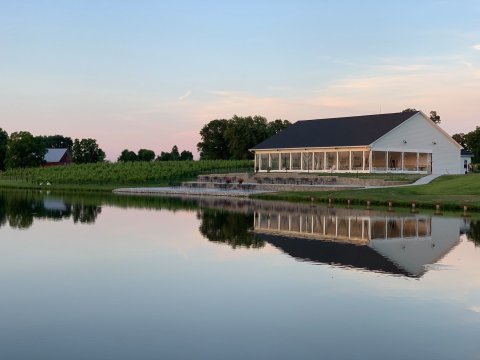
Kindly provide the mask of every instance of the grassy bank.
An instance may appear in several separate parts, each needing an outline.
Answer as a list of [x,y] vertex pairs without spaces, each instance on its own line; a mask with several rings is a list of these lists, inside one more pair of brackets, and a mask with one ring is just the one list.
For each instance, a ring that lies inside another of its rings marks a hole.
[[8,170],[0,174],[0,187],[17,188],[47,188],[66,190],[89,190],[110,191],[115,188],[125,186],[166,186],[193,179],[200,174],[224,172],[246,172],[253,169],[253,162],[249,160],[212,160],[210,161],[183,161],[149,162],[103,163],[63,166],[39,168],[17,169]]
[[334,203],[346,204],[350,198],[352,204],[365,205],[369,200],[372,205],[381,206],[385,206],[391,200],[394,206],[410,206],[414,202],[421,208],[435,208],[436,204],[440,204],[442,209],[449,210],[455,210],[462,209],[465,204],[472,210],[480,211],[480,174],[470,174],[468,175],[449,175],[443,176],[437,179],[430,184],[421,186],[398,187],[357,190],[329,191],[323,192],[286,192],[258,195],[254,197],[258,198],[272,200],[280,200],[300,202],[312,202],[328,203],[329,199]]

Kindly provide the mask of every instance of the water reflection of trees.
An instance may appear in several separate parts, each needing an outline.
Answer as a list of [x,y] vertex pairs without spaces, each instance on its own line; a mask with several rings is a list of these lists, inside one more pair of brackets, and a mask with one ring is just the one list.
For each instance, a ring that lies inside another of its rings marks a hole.
[[8,223],[11,228],[20,229],[27,229],[32,226],[34,219],[44,219],[57,220],[73,218],[74,222],[89,223],[93,223],[101,210],[101,207],[97,205],[75,204],[71,204],[60,198],[48,197],[33,191],[0,191],[0,227]]
[[264,241],[258,239],[253,232],[253,214],[247,214],[208,209],[203,209],[198,211],[197,215],[200,220],[201,218],[200,233],[210,241],[228,244],[233,248],[239,247],[254,248],[260,248],[264,246]]

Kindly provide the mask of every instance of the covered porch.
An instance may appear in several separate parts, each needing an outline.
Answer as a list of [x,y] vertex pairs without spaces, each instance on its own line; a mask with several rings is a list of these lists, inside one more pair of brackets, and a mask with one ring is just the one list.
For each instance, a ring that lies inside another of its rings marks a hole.
[[432,168],[431,153],[423,151],[400,151],[377,149],[373,150],[367,147],[357,148],[297,149],[286,150],[282,149],[274,150],[260,150],[255,152],[255,172],[304,172],[357,173],[409,173],[430,174]]

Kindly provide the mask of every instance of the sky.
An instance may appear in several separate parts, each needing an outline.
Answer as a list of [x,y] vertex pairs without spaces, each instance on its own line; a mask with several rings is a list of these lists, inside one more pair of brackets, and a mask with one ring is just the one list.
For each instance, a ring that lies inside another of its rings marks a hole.
[[110,160],[116,160],[123,149],[149,148],[158,153],[171,150],[174,144],[197,155],[196,145],[200,140],[199,130],[212,119],[261,114],[269,120],[286,119],[292,122],[305,119],[395,112],[413,107],[427,114],[434,109],[441,117],[441,127],[450,134],[474,130],[480,123],[480,0],[331,1],[313,0],[169,1],[155,0],[0,0],[0,127],[8,132],[29,131],[35,135],[60,134],[74,138],[95,138]]

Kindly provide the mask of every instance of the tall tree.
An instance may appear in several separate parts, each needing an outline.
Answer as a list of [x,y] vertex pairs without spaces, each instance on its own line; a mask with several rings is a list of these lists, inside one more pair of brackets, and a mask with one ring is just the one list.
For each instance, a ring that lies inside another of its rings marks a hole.
[[78,164],[91,163],[102,162],[105,158],[105,154],[103,150],[99,147],[95,139],[88,138],[86,139],[75,139],[72,149],[72,156],[73,162]]
[[249,149],[266,139],[289,126],[291,124],[286,120],[278,119],[269,123],[265,117],[259,116],[253,116],[241,117],[234,115],[230,120],[221,119],[213,120],[203,127],[200,133],[202,141],[196,145],[200,153],[200,159],[253,159],[253,154]]
[[460,144],[460,145],[473,154],[473,163],[480,163],[480,127],[477,126],[476,129],[465,134],[463,133],[455,134],[451,137]]
[[439,124],[441,121],[440,116],[436,114],[438,113],[435,111],[430,111],[430,117],[429,115],[430,120],[434,122],[435,124]]
[[41,137],[34,137],[31,133],[24,131],[12,133],[8,140],[6,158],[5,164],[7,168],[30,167],[34,167],[42,165],[44,162],[44,157],[47,151]]
[[286,120],[277,119],[273,121],[269,123],[268,122],[268,126],[269,136],[272,136],[288,127],[289,126],[292,124],[287,120]]
[[184,150],[180,153],[180,157],[179,160],[184,161],[191,161],[193,160],[193,156],[192,152]]
[[5,163],[7,151],[8,137],[9,139],[7,132],[0,128],[0,171],[6,170],[5,169]]
[[40,137],[44,143],[45,148],[67,148],[71,150],[73,145],[73,141],[70,137],[66,137],[62,135],[51,135],[47,136],[42,136]]
[[454,134],[452,137],[457,143],[461,145],[464,149],[469,150],[466,140],[466,135],[463,133],[457,133],[459,134]]
[[476,129],[470,132],[465,135],[466,140],[466,144],[468,145],[467,149],[472,153],[474,157],[473,160],[475,163],[480,163],[480,127],[477,126]]
[[137,154],[134,152],[127,149],[124,149],[121,154],[118,158],[117,161],[126,162],[130,162],[137,161]]
[[224,135],[228,125],[228,120],[224,119],[216,119],[211,121],[202,128],[200,132],[201,140],[197,145],[197,148],[200,153],[200,159],[203,160],[229,159],[231,156],[227,141]]
[[147,149],[140,149],[137,154],[137,157],[138,161],[145,161],[147,162],[152,161],[155,159],[155,155],[154,151]]
[[180,154],[177,145],[174,145],[170,153],[171,157],[171,161],[172,160],[176,161],[180,159]]
[[240,117],[235,115],[229,122],[224,135],[226,139],[232,159],[253,159],[253,153],[248,150],[270,136],[270,132],[267,120],[265,117],[257,116]]

